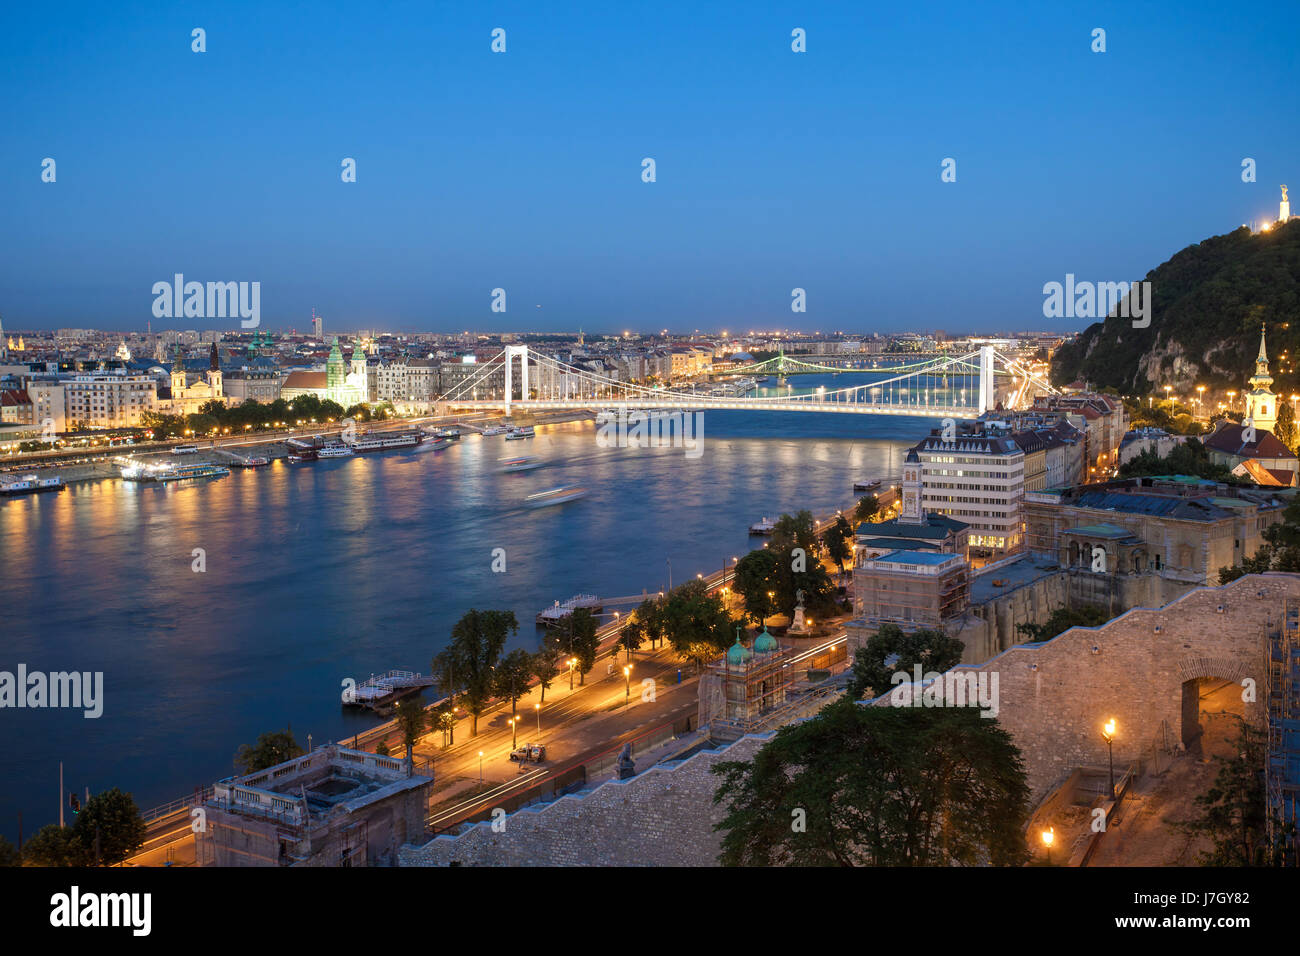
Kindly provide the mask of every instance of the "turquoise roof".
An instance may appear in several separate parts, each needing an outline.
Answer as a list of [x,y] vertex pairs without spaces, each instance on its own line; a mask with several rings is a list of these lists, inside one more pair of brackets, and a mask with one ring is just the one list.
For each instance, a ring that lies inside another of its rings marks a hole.
[[763,630],[756,638],[754,642],[753,649],[755,653],[764,654],[773,652],[778,649],[778,644],[775,638],[770,634],[765,626]]
[[741,644],[738,636],[736,642],[728,649],[726,657],[729,664],[734,664],[738,665],[743,664],[753,656],[753,653]]

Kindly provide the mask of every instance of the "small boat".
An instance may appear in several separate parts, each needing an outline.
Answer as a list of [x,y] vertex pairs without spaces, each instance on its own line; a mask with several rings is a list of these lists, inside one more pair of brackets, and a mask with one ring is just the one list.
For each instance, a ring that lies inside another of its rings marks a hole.
[[533,426],[517,426],[509,430],[505,436],[506,440],[520,440],[533,438],[535,433]]
[[873,480],[855,481],[853,487],[854,492],[863,491],[873,491],[881,487],[881,482],[878,478]]
[[502,425],[490,425],[483,428],[481,432],[482,436],[489,437],[506,434],[510,430],[509,427]]
[[259,456],[256,456],[232,462],[236,467],[245,468],[254,468],[268,466],[270,462],[268,458]]
[[222,477],[230,474],[228,469],[217,464],[200,464],[175,466],[159,473],[154,480],[161,482]]
[[587,494],[587,489],[580,487],[571,486],[553,488],[525,497],[525,503],[530,507],[542,507],[567,502],[583,497]]
[[350,446],[341,444],[329,444],[317,450],[317,458],[338,458],[351,456],[355,453]]
[[14,496],[18,495],[49,492],[56,492],[62,490],[66,485],[62,478],[58,476],[42,479],[33,474],[25,476],[19,480],[0,485],[0,495]]
[[544,461],[534,456],[518,456],[499,460],[501,464],[500,471],[504,473],[521,472],[535,469],[541,467]]
[[298,463],[316,460],[317,455],[315,451],[291,454],[287,456],[288,463]]
[[771,535],[775,527],[775,522],[765,516],[762,520],[751,525],[749,531],[749,535]]
[[425,442],[415,450],[420,452],[435,451],[444,449],[450,446],[451,440],[444,437],[435,437]]

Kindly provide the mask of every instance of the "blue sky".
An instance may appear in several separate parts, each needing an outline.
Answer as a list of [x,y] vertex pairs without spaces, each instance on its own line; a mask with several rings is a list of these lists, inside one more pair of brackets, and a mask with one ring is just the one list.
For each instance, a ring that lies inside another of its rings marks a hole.
[[[425,3],[406,4],[227,4],[6,6],[0,18],[0,309],[6,329],[65,326],[144,328],[156,280],[260,281],[263,327],[306,329],[313,307],[336,329],[688,330],[791,327],[856,330],[1044,328],[1042,284],[1067,274],[1099,281],[1136,279],[1186,245],[1276,211],[1280,182],[1300,184],[1299,32],[1293,4],[991,4],[734,3]],[[233,327],[227,320],[153,321],[159,327]],[[793,287],[807,289],[807,314],[790,312]],[[507,289],[507,314],[489,311],[494,287]],[[342,158],[357,159],[357,183],[340,182]],[[1241,182],[1242,158],[1258,161],[1258,183]],[[190,52],[192,28],[206,29],[207,53]],[[506,29],[507,53],[490,52],[492,28]],[[57,160],[57,183],[41,183],[42,158]],[[806,29],[808,53],[792,53],[790,31]],[[957,159],[957,182],[939,181],[944,157]],[[657,183],[641,182],[642,157],[656,159]],[[1107,52],[1090,51],[1093,28],[1106,29]]]

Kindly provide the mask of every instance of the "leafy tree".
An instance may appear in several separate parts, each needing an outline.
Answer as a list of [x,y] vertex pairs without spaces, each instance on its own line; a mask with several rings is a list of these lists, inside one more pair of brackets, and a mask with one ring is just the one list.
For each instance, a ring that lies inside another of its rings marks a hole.
[[732,588],[741,597],[747,616],[760,626],[764,619],[774,614],[776,609],[775,594],[779,586],[778,575],[779,556],[770,549],[758,549],[748,553],[735,564]]
[[634,652],[646,642],[646,623],[633,616],[621,628],[615,645],[624,649],[628,661],[633,660]]
[[859,523],[869,523],[875,520],[880,511],[879,499],[874,495],[867,495],[860,499],[854,511],[854,518]]
[[433,658],[432,667],[440,682],[447,681],[447,686],[458,689],[472,720],[472,734],[477,736],[477,721],[496,691],[495,667],[501,659],[508,635],[518,631],[518,623],[513,611],[480,611],[471,608],[454,626],[449,646]]
[[511,700],[512,716],[516,714],[518,700],[527,692],[534,670],[534,663],[531,655],[526,650],[516,649],[505,656],[495,668],[495,695]]
[[889,690],[892,685],[892,675],[899,672],[911,674],[915,665],[921,665],[923,673],[933,672],[942,673],[959,664],[965,644],[939,630],[921,628],[909,633],[903,631],[896,624],[882,624],[863,648],[856,650],[847,695],[852,700],[859,699],[869,690],[873,698]]
[[1284,400],[1278,403],[1278,413],[1276,423],[1273,432],[1275,437],[1280,441],[1290,450],[1294,452],[1297,446],[1297,433],[1296,420],[1293,406]]
[[143,844],[147,828],[131,795],[116,788],[92,795],[81,810],[72,829],[72,838],[69,844],[75,843],[78,849],[76,854],[85,862],[106,865],[112,865],[122,862]]
[[1124,478],[1153,475],[1167,475],[1174,474],[1189,475],[1229,484],[1250,484],[1231,474],[1231,468],[1212,461],[1204,445],[1198,439],[1191,438],[1173,447],[1165,457],[1158,456],[1150,447],[1119,467],[1118,476]]
[[[1030,794],[1021,757],[1009,734],[973,707],[903,708],[861,705],[843,698],[827,706],[812,720],[784,726],[749,762],[723,761],[712,769],[723,778],[713,802],[727,805],[726,817],[714,828],[724,833],[720,863],[732,866],[875,866],[1021,865],[1028,855],[1023,833],[1028,821]],[[796,811],[804,811],[805,828],[791,826]]]
[[560,669],[562,656],[558,648],[546,645],[531,657],[532,675],[537,678],[541,692],[540,699],[541,703],[545,703],[545,694],[553,682]]
[[776,550],[775,598],[776,608],[780,612],[792,617],[801,592],[805,608],[820,617],[834,614],[839,610],[834,600],[835,586],[824,566],[809,551],[800,559],[790,549]]
[[242,745],[235,757],[235,765],[239,774],[244,775],[251,774],[299,756],[305,752],[293,736],[291,729],[261,734],[254,746]]
[[381,740],[377,745],[375,749],[376,755],[385,757],[390,756],[390,749],[386,741],[387,740]]
[[784,552],[801,547],[810,560],[818,552],[814,517],[811,512],[805,509],[794,515],[784,514],[776,521],[770,539],[769,548],[774,551]]
[[407,697],[398,702],[396,709],[396,724],[401,733],[407,756],[410,756],[415,745],[428,728],[429,724],[428,716],[424,708],[418,699],[414,697]]
[[73,827],[62,828],[56,824],[48,824],[36,832],[26,843],[23,850],[23,858],[26,863],[37,866],[56,867],[82,865],[80,846],[72,839]]
[[727,610],[719,593],[710,593],[706,584],[700,580],[693,580],[676,588],[665,596],[662,607],[665,630],[670,644],[681,659],[694,663],[700,670],[707,661],[723,653],[732,641],[735,624]]
[[1204,866],[1250,866],[1279,865],[1281,848],[1268,847],[1264,770],[1266,753],[1264,732],[1239,719],[1232,758],[1216,757],[1219,767],[1214,783],[1208,791],[1194,798],[1198,813],[1191,820],[1174,822],[1175,826],[1189,835],[1208,837],[1212,843],[1212,849],[1201,854],[1200,864]]
[[663,615],[663,601],[658,598],[651,598],[642,602],[632,614],[633,621],[640,627],[640,632],[645,641],[649,642],[652,648],[657,649],[660,643],[665,637],[665,623]]
[[1016,626],[1016,631],[1024,635],[1023,643],[1036,643],[1050,640],[1072,627],[1095,627],[1104,624],[1111,619],[1110,613],[1104,608],[1094,605],[1085,605],[1075,608],[1062,606],[1055,609],[1042,624],[1022,623]]
[[21,865],[21,859],[19,853],[7,839],[0,835],[0,867],[12,867]]
[[599,650],[599,640],[595,618],[588,608],[576,608],[569,617],[568,623],[569,639],[571,656],[576,658],[580,684],[585,686],[585,673],[594,666]]
[[437,728],[442,731],[444,739],[444,746],[454,745],[454,732],[456,720],[455,714],[449,709],[438,711],[435,721]]
[[839,515],[836,521],[823,535],[827,553],[831,560],[835,562],[841,575],[844,575],[845,563],[849,558],[851,553],[850,544],[853,538],[853,531],[849,523],[843,515]]

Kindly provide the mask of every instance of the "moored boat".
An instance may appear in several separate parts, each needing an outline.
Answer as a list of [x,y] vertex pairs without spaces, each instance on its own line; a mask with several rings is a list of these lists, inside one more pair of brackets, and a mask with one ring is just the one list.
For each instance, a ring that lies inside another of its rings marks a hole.
[[56,492],[61,490],[67,485],[60,476],[42,479],[33,474],[22,477],[16,481],[0,484],[0,495],[12,496],[48,492]]
[[417,432],[397,434],[371,434],[365,435],[349,443],[353,452],[358,454],[367,452],[389,450],[403,448],[413,448],[421,444],[424,440],[424,436]]
[[561,486],[530,495],[525,498],[525,503],[530,507],[542,507],[567,502],[583,497],[587,494],[587,489],[575,486]]
[[315,455],[319,458],[335,458],[348,457],[354,454],[353,448],[344,444],[327,444],[318,450]]
[[508,430],[505,436],[506,440],[520,440],[533,438],[535,433],[533,426],[517,426]]

